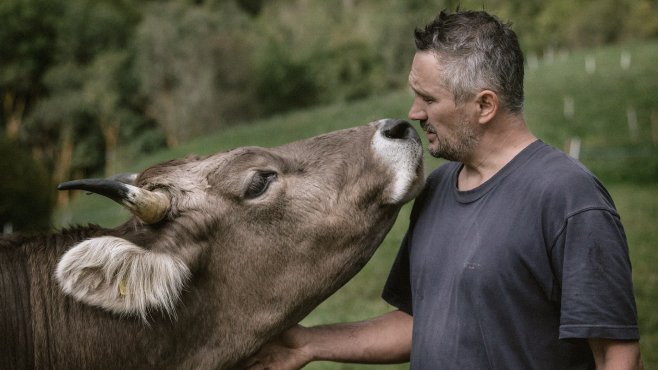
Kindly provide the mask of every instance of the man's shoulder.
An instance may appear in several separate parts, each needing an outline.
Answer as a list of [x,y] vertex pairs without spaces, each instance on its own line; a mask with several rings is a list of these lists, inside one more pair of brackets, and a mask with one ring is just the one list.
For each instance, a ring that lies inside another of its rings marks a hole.
[[593,173],[577,160],[563,152],[545,143],[541,143],[542,144],[533,154],[524,166],[523,175],[536,180],[539,184],[550,185],[558,185],[565,186],[570,184],[582,182],[593,185],[598,181]]
[[568,204],[572,206],[614,208],[610,195],[597,177],[578,160],[551,146],[544,144],[526,164],[521,174],[526,184],[526,190],[541,196],[544,201]]

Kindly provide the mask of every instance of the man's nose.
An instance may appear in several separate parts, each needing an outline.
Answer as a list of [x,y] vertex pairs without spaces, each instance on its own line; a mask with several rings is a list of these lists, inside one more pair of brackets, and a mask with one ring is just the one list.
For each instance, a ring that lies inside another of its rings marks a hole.
[[424,121],[427,120],[427,115],[424,110],[420,108],[416,102],[414,102],[410,108],[409,113],[408,111],[408,116],[410,120],[420,121]]

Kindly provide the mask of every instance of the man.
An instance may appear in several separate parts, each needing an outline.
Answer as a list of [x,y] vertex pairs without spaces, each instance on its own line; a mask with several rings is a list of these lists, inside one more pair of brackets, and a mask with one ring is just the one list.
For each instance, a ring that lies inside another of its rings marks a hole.
[[451,14],[443,12],[423,30],[416,30],[416,51],[408,81],[416,96],[408,116],[418,121],[428,137],[430,154],[452,161],[431,173],[423,192],[415,202],[409,228],[384,290],[383,299],[399,309],[366,322],[306,328],[297,325],[260,351],[250,362],[251,369],[297,369],[314,360],[369,363],[411,362],[412,369],[588,369],[641,369],[636,312],[626,238],[612,199],[595,177],[581,164],[533,137],[523,118],[523,56],[513,30],[485,12],[464,11]]

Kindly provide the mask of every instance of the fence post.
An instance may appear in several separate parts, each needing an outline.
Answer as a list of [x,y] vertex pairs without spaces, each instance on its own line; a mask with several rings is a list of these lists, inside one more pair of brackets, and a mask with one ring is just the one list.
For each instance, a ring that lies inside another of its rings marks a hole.
[[637,140],[638,136],[638,126],[637,113],[634,107],[630,106],[627,109],[627,122],[631,139],[636,140]]
[[539,61],[536,53],[532,52],[533,53],[528,54],[527,60],[528,68],[529,70],[533,70],[537,68],[539,65]]
[[568,154],[572,157],[576,159],[579,159],[579,157],[581,149],[581,139],[578,137],[572,137],[569,142],[569,152]]
[[585,69],[588,74],[592,74],[596,72],[596,59],[594,56],[588,55],[585,60]]
[[573,117],[575,113],[575,103],[573,97],[569,96],[570,95],[565,95],[563,98],[563,112],[564,116],[567,120],[571,120]]
[[620,57],[620,66],[622,70],[627,70],[630,68],[631,64],[631,56],[630,52],[626,51],[622,51]]

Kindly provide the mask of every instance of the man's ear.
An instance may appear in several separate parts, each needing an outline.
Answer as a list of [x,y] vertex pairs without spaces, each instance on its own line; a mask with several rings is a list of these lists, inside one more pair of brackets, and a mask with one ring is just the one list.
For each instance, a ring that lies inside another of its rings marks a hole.
[[496,93],[491,90],[483,90],[477,94],[475,100],[477,109],[478,117],[478,122],[481,124],[485,124],[491,121],[495,117],[498,112],[499,108],[499,100]]
[[149,251],[122,238],[106,236],[90,239],[79,243],[66,252],[58,263],[55,275],[63,291],[78,301],[120,314],[138,315],[146,322],[149,309],[158,309],[175,318],[175,306],[180,297],[181,292],[191,275],[189,267],[177,256]]

